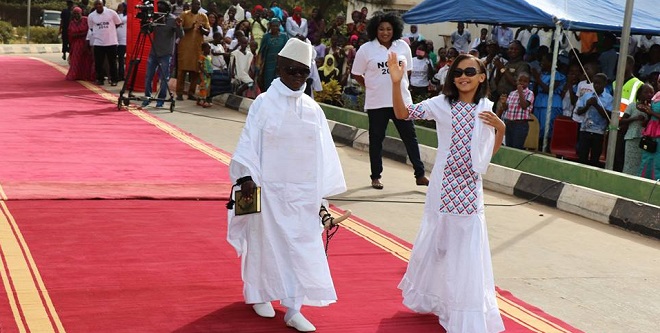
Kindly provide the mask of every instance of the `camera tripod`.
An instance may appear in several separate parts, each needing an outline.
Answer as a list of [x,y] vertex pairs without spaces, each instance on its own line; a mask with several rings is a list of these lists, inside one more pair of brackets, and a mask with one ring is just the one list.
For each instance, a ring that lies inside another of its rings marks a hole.
[[[149,101],[166,102],[170,103],[169,111],[173,113],[175,105],[175,99],[168,85],[162,86],[155,92],[157,97],[161,89],[165,89],[169,95],[169,98],[159,99],[161,98],[145,97],[138,97],[133,94],[135,84],[135,80],[137,76],[137,70],[142,59],[147,39],[153,46],[153,40],[151,35],[152,27],[150,22],[146,24],[142,24],[140,30],[135,47],[132,52],[126,77],[119,94],[117,105],[118,110],[121,110],[123,104],[124,106],[128,106],[131,100],[140,101],[145,101],[147,98]],[[163,75],[163,69],[158,63],[158,74],[162,79]]]

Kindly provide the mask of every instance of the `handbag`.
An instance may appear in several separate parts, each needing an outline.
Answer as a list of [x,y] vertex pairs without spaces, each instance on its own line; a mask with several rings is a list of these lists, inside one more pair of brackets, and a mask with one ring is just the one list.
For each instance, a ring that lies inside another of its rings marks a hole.
[[642,149],[647,152],[651,153],[655,153],[657,150],[657,142],[652,137],[648,136],[643,136],[640,141],[639,146]]

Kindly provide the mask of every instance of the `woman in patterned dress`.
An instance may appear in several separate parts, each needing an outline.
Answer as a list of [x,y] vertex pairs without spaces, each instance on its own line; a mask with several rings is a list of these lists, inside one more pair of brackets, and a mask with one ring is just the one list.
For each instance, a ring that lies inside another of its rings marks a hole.
[[428,189],[421,228],[416,238],[407,271],[398,287],[403,291],[404,305],[414,311],[421,313],[433,313],[439,317],[439,322],[448,333],[492,333],[504,331],[504,326],[497,306],[491,260],[484,212],[482,176],[486,171],[491,157],[501,146],[506,125],[492,112],[492,103],[487,99],[488,91],[485,65],[477,58],[468,54],[459,55],[451,66],[441,95],[425,100],[418,104],[405,105],[400,90],[400,83],[405,70],[397,60],[397,54],[389,54],[388,65],[392,81],[393,106],[398,119],[424,119],[436,121],[438,140],[437,156]]

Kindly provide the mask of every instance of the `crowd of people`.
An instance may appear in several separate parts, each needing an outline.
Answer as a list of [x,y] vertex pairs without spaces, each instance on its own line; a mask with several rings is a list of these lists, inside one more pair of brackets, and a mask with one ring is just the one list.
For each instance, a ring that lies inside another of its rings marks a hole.
[[[505,145],[524,150],[531,121],[537,120],[540,134],[534,147],[551,153],[555,119],[569,119],[578,124],[575,152],[579,162],[602,167],[604,144],[608,134],[608,124],[613,112],[611,105],[618,56],[616,36],[612,33],[566,32],[561,36],[549,118],[546,122],[552,68],[554,35],[551,29],[524,27],[515,30],[505,25],[481,28],[479,36],[473,37],[461,21],[447,41],[448,45],[435,51],[432,41],[425,38],[414,24],[395,38],[395,45],[406,45],[411,50],[407,88],[416,102],[442,92],[449,68],[459,54],[471,54],[485,62],[491,101],[495,102],[495,111],[508,123]],[[368,31],[370,19],[367,7],[351,13],[351,23],[341,13],[330,20],[316,8],[306,11],[302,7],[282,8],[274,0],[267,7],[259,4],[249,8],[245,0],[233,0],[229,8],[221,10],[215,2],[208,2],[206,10],[200,1],[169,0],[160,10],[166,11],[174,32],[180,26],[183,32],[175,35],[173,48],[164,45],[148,69],[148,86],[155,75],[176,78],[176,98],[183,101],[184,95],[205,107],[211,106],[211,97],[222,92],[232,92],[252,98],[267,90],[278,75],[276,71],[277,54],[290,38],[297,38],[313,45],[313,61],[307,83],[308,94],[336,88],[327,84],[334,81],[343,98],[332,98],[323,93],[324,102],[341,106],[351,101],[355,108],[359,96],[364,96],[364,112],[377,108],[379,96],[363,81],[365,64],[372,59],[359,56],[369,53],[376,35]],[[63,58],[69,53],[70,69],[67,80],[94,80],[101,85],[108,79],[112,86],[125,79],[125,68],[127,9],[124,2],[115,9],[105,8],[103,0],[95,0],[90,8],[88,0],[76,5],[70,0],[62,14]],[[643,136],[655,136],[646,124],[656,119],[648,113],[638,114],[644,107],[627,108],[635,103],[637,93],[645,82],[657,93],[660,68],[660,36],[643,35],[631,37],[620,111],[620,126],[613,170],[652,178],[641,166],[644,152],[639,143]],[[372,152],[372,179],[379,179],[378,161],[381,149]],[[397,125],[408,147],[417,143],[413,133]],[[421,177],[422,161],[415,163],[416,177]],[[407,150],[413,162],[417,161],[415,149]],[[604,79],[604,90],[599,93],[595,87]],[[379,134],[370,132],[374,142],[381,142]],[[373,187],[382,188],[376,180]]]

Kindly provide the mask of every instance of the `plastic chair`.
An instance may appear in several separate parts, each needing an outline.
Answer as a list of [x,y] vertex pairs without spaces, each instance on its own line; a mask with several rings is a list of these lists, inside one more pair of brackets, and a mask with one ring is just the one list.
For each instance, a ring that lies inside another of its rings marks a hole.
[[524,148],[531,150],[538,150],[540,130],[538,119],[532,114],[530,114],[531,120],[529,123],[529,131],[524,144]]
[[553,134],[550,146],[551,152],[559,158],[577,161],[578,157],[576,150],[579,124],[568,117],[560,117],[562,116],[556,118],[553,124]]

